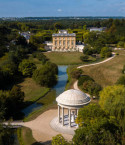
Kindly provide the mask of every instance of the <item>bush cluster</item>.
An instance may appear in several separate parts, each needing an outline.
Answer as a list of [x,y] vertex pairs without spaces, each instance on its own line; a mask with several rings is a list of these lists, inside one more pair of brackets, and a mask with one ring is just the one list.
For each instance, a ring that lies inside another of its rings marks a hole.
[[81,86],[83,90],[93,96],[99,97],[99,93],[101,90],[102,89],[100,85],[95,82],[90,76],[84,75],[80,77],[78,81],[78,86]]
[[57,65],[53,63],[48,62],[40,68],[35,70],[33,74],[33,78],[36,82],[37,83],[41,85],[41,86],[50,87],[51,87],[56,84],[57,80],[56,74],[57,76],[58,72],[58,69]]

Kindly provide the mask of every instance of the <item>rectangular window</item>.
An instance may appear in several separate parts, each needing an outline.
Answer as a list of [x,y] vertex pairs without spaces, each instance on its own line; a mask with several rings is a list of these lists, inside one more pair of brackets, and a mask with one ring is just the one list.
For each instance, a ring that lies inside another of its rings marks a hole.
[[57,46],[57,41],[55,41],[55,46]]
[[61,39],[59,42],[59,46],[61,46]]
[[64,39],[63,44],[64,47],[66,43]]
[[67,44],[69,47],[70,45],[70,41],[68,39]]

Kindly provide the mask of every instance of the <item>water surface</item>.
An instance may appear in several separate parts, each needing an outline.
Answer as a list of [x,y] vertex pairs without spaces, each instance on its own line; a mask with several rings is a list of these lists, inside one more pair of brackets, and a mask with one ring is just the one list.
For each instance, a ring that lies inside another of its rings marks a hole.
[[[56,92],[56,97],[65,91],[65,87],[67,82],[68,77],[67,74],[67,70],[68,66],[58,66],[58,82],[57,83],[53,88]],[[40,104],[36,102],[30,105],[21,111],[26,115],[24,116],[27,116],[31,113],[41,108],[42,106],[42,104]]]

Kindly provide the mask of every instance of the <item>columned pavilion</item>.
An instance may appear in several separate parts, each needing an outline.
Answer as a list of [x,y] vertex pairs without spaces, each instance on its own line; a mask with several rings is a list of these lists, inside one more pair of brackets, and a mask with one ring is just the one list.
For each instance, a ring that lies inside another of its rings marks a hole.
[[[68,90],[59,95],[56,99],[58,106],[58,117],[57,117],[51,121],[51,127],[57,131],[60,132],[67,133],[67,130],[74,131],[78,126],[75,122],[75,120],[77,117],[79,109],[84,107],[84,106],[89,104],[91,100],[89,96],[86,95],[86,94],[79,90],[71,89],[69,90]],[[73,134],[72,132],[71,134]],[[70,132],[69,133],[70,135]]]

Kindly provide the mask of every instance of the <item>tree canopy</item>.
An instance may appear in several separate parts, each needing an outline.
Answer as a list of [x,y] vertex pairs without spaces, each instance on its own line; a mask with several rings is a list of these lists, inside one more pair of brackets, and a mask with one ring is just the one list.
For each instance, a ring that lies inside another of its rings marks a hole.
[[117,120],[118,120],[121,127],[122,127],[123,131],[125,130],[125,110],[124,112],[125,108],[125,87],[122,85],[115,85],[113,86],[109,86],[103,89],[100,93],[100,98],[99,103],[102,109],[104,110],[112,116],[115,116]]
[[24,59],[19,65],[19,71],[21,71],[21,72],[24,76],[28,76],[31,77],[34,71],[37,67],[36,66],[33,62],[27,61],[29,60]]

